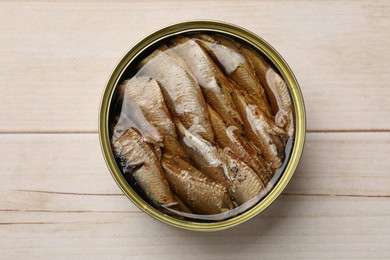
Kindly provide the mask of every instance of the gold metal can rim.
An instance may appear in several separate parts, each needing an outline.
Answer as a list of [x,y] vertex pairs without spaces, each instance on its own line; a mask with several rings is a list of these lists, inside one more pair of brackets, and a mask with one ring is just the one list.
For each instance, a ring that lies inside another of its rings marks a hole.
[[[279,196],[290,180],[296,169],[302,153],[305,139],[306,123],[305,110],[303,98],[297,81],[290,68],[278,52],[259,36],[241,27],[224,22],[207,20],[197,20],[178,23],[165,27],[150,34],[134,45],[123,57],[113,71],[107,83],[103,93],[100,106],[99,121],[99,135],[100,143],[104,158],[111,173],[120,188],[129,199],[142,210],[151,216],[167,224],[184,229],[200,231],[212,231],[221,230],[238,225],[254,217],[265,209]],[[109,109],[115,88],[122,75],[127,68],[137,56],[150,46],[167,38],[173,36],[180,34],[199,31],[221,33],[233,36],[255,47],[268,57],[280,72],[285,80],[290,90],[294,105],[296,122],[295,129],[295,136],[293,149],[285,170],[276,184],[266,196],[257,204],[252,208],[237,216],[226,220],[213,223],[202,223],[178,219],[165,214],[152,207],[142,200],[131,188],[127,183],[117,165],[110,146],[109,129]]]

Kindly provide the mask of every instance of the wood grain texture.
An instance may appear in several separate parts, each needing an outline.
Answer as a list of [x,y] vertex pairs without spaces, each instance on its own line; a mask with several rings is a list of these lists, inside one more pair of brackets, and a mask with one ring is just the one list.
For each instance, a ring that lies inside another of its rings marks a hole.
[[99,102],[106,81],[117,62],[133,44],[149,33],[168,24],[191,19],[216,19],[238,24],[262,36],[282,54],[295,73],[300,84],[306,101],[309,130],[390,129],[390,108],[388,99],[390,91],[386,83],[390,81],[389,19],[390,7],[387,1],[229,1],[222,2],[194,1],[144,1],[107,3],[103,1],[65,2],[10,2],[0,3],[0,23],[1,39],[0,80],[2,84],[0,100],[0,120],[8,123],[0,125],[0,131],[96,131]]
[[[0,259],[105,259],[109,258],[178,259],[390,259],[390,120],[390,89],[387,84],[390,80],[390,3],[386,1],[202,1],[108,1],[104,0],[68,1],[31,1],[0,1],[0,123]],[[266,211],[246,223],[226,231],[206,234],[185,231],[170,227],[149,217],[128,200],[111,177],[101,154],[97,132],[98,112],[101,93],[112,69],[129,48],[148,33],[172,23],[191,19],[213,19],[226,21],[245,27],[261,36],[280,52],[294,72],[301,86],[306,105],[309,131],[303,156],[297,171],[284,192]]]
[[138,212],[92,212],[83,213],[61,212],[2,212],[0,217],[2,221],[1,230],[0,244],[2,248],[0,255],[18,258],[42,257],[51,258],[56,257],[78,259],[82,258],[95,259],[119,258],[123,259],[136,256],[141,258],[188,259],[254,259],[286,259],[290,258],[299,259],[389,259],[390,217],[388,200],[375,198],[346,198],[335,200],[331,198],[303,197],[295,196],[290,197],[282,196],[263,214],[235,228],[226,231],[213,233],[195,233],[172,228]]
[[[31,134],[25,135],[12,134],[8,135],[0,135],[0,155],[2,159],[0,166],[0,171],[6,184],[0,186],[2,192],[11,192],[6,201],[11,201],[10,205],[31,198],[44,196],[55,197],[54,195],[81,194],[94,198],[93,194],[119,195],[121,192],[110,175],[102,156],[96,134],[74,134],[70,135],[48,134]],[[337,195],[360,196],[390,196],[390,176],[388,172],[390,161],[386,159],[390,153],[390,133],[354,133],[309,133],[307,135],[305,149],[298,169],[286,191],[290,194],[316,195],[321,194],[333,196]],[[56,201],[52,204],[57,205],[59,210],[63,206]],[[42,191],[42,194],[29,193],[28,191]]]
[[66,258],[104,258],[110,256],[119,258],[132,256],[174,258],[220,258],[235,259],[238,253],[243,258],[301,258],[305,259],[322,258],[385,258],[390,256],[389,244],[390,240],[390,177],[387,170],[390,166],[390,162],[386,159],[389,152],[390,133],[360,133],[309,133],[301,164],[293,179],[283,194],[270,208],[249,222],[227,231],[207,234],[182,231],[160,223],[143,213],[122,194],[110,175],[102,159],[96,134],[18,134],[0,135],[0,155],[4,162],[0,166],[2,178],[0,208],[0,256],[20,258],[61,255]]

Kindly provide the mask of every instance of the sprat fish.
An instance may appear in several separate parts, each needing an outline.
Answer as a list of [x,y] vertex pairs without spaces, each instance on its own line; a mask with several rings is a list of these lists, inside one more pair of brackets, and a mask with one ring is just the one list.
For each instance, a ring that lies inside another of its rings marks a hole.
[[208,179],[205,175],[187,162],[177,157],[163,157],[162,161],[162,165],[171,188],[179,197],[194,213],[201,214],[218,214],[227,211],[233,207],[226,189],[224,186]]
[[210,107],[209,108],[210,121],[212,125],[215,134],[215,138],[218,145],[222,148],[229,149],[240,159],[254,170],[265,184],[271,179],[271,175],[267,168],[265,163],[259,156],[256,151],[252,146],[244,137],[240,135],[235,126],[227,126],[217,112]]
[[143,133],[151,133],[152,138],[155,138],[157,142],[161,142],[165,152],[174,155],[185,157],[187,157],[186,153],[180,142],[178,140],[175,127],[170,114],[167,108],[162,94],[158,82],[154,79],[142,76],[140,77],[134,77],[124,82],[120,87],[122,93],[123,99],[122,113],[125,113],[132,121],[136,121],[136,124]]
[[268,103],[264,90],[256,76],[254,71],[243,55],[238,50],[236,46],[231,41],[224,37],[211,37],[200,34],[195,35],[199,38],[198,42],[205,48],[210,55],[212,57],[221,65],[227,75],[240,86],[241,89],[247,91],[250,96],[254,99],[259,107],[267,116],[271,116],[271,110]]
[[132,177],[145,194],[155,206],[171,207],[177,204],[170,189],[167,181],[164,175],[158,158],[151,145],[143,141],[140,133],[133,128],[127,130],[113,142],[113,150],[117,158],[120,159],[124,174]]
[[234,105],[233,101],[229,93],[230,90],[228,85],[229,83],[220,69],[208,55],[203,48],[200,47],[196,41],[185,37],[177,37],[171,41],[173,51],[179,55],[187,64],[200,86],[203,94],[208,104],[222,116],[228,125],[232,125],[241,128],[242,120]]
[[239,45],[239,50],[247,59],[250,63],[254,69],[261,83],[264,88],[271,105],[272,110],[275,116],[276,125],[285,129],[289,136],[292,136],[294,130],[293,127],[293,114],[292,116],[293,109],[291,97],[289,93],[288,87],[285,81],[281,77],[265,60],[265,59],[253,50],[245,46]]
[[208,140],[213,141],[214,137],[209,120],[205,101],[199,86],[192,74],[184,67],[180,65],[176,58],[164,52],[162,48],[155,51],[141,62],[140,62],[137,76],[146,76],[154,78],[160,83],[162,92],[168,107],[173,113],[173,115],[181,120],[185,126]]
[[248,136],[261,151],[262,155],[273,171],[281,167],[282,163],[281,159],[278,155],[278,150],[272,138],[272,135],[277,136],[285,136],[286,134],[283,129],[277,127],[273,121],[268,118],[265,114],[259,107],[255,105],[250,103],[246,98],[244,93],[237,91],[235,95],[234,95],[237,107],[243,116],[244,126]]
[[179,122],[176,122],[177,129],[191,158],[208,177],[226,186],[236,202],[240,205],[255,197],[264,188],[264,184],[255,172],[247,165],[232,153],[225,151],[217,146],[213,145],[209,142],[198,135],[194,134],[189,131]]

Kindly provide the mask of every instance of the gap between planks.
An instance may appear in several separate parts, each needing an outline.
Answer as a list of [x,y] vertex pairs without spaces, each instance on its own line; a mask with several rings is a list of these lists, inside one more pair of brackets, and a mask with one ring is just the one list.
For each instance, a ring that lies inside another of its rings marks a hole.
[[[15,212],[38,213],[75,213],[79,214],[92,213],[108,213],[129,214],[133,214],[144,213],[139,210],[81,210],[58,210],[36,209],[9,209],[5,208],[0,210],[0,212]],[[325,197],[329,198],[336,197],[349,198],[353,198],[357,199],[359,198],[370,199],[385,199],[390,198],[390,196],[382,195],[354,195],[340,194],[336,195],[328,194],[303,194],[281,193],[280,197],[302,196],[315,197]],[[0,225],[7,224],[31,224],[29,223],[4,223],[0,222]],[[106,195],[110,196],[113,194],[99,194],[100,197]],[[124,196],[124,194],[114,194],[120,196]],[[36,224],[40,224],[41,223],[32,222]],[[92,195],[90,194],[83,194],[86,195]],[[33,192],[39,192],[38,190]],[[68,195],[74,195],[73,193]]]
[[[27,134],[25,135],[32,134],[43,134],[41,135],[48,134],[97,134],[100,132],[96,131],[0,131],[0,135],[10,135]],[[332,129],[325,129],[321,130],[306,130],[306,133],[390,133],[390,129],[354,129],[346,130],[340,129],[342,130]]]
[[[390,195],[370,195],[348,194],[337,194],[315,193],[290,193],[286,192],[279,195],[282,196],[302,196],[323,197],[334,197],[355,198],[390,198]],[[64,192],[49,191],[39,190],[17,190],[15,191],[22,192],[40,193],[53,194],[61,195],[80,196],[125,196],[125,194],[121,193],[86,193]]]

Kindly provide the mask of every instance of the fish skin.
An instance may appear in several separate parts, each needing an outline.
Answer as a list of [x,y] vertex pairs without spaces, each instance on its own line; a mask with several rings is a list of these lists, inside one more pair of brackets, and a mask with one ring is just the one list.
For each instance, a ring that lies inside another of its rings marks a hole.
[[175,60],[179,65],[180,66],[184,69],[188,71],[191,71],[186,62],[175,52],[171,48],[166,45],[162,45],[159,49],[163,51],[168,55],[175,59]]
[[285,158],[285,149],[286,137],[285,133],[283,136],[276,135],[272,135],[272,133],[270,136],[277,149],[277,151],[278,155],[282,162]]
[[246,164],[235,156],[227,154],[227,158],[229,162],[230,167],[236,174],[233,181],[231,186],[229,188],[230,193],[233,197],[238,205],[242,205],[256,196],[266,187],[261,180],[255,172]]
[[[122,93],[123,98],[122,113],[124,113],[132,120],[140,117],[144,120],[138,120],[139,124],[137,125],[142,134],[150,132],[149,131],[151,125],[156,133],[157,137],[154,143],[158,142],[162,143],[163,148],[166,153],[183,157],[188,157],[182,145],[178,140],[175,127],[170,114],[166,105],[158,82],[154,79],[142,76],[140,77],[134,77],[122,84],[120,88]],[[141,115],[136,115],[136,113],[143,114]]]
[[136,182],[153,204],[158,207],[162,206],[169,207],[177,205],[177,203],[172,194],[167,181],[165,177],[158,158],[150,144],[143,141],[140,133],[136,129],[132,128],[127,130],[113,142],[113,149],[114,153],[121,161],[121,165],[123,168],[124,174],[129,174],[134,178]]
[[[184,146],[191,158],[193,160],[206,176],[220,183],[229,189],[229,191],[239,206],[243,204],[258,194],[264,188],[264,184],[256,173],[248,166],[233,154],[218,147],[203,139],[200,136],[190,132],[179,122],[176,123],[179,134],[182,138]],[[220,171],[210,172],[204,170],[208,167],[220,168]]]
[[177,157],[170,157],[172,158],[163,157],[162,161],[162,165],[171,188],[188,207],[196,214],[218,214],[227,211],[233,207],[226,189],[223,185],[217,183],[210,180],[202,173],[185,161]]
[[222,164],[217,147],[208,141],[186,129],[184,125],[180,122],[176,120],[175,124],[177,128],[178,133],[187,152],[191,159],[206,176],[220,183],[221,183],[227,187],[229,180],[229,174],[221,168]]
[[196,79],[208,104],[220,114],[228,125],[233,125],[240,129],[241,129],[242,121],[241,117],[236,109],[230,94],[229,95],[230,90],[228,85],[228,81],[223,73],[220,69],[208,55],[204,49],[195,41],[189,38],[183,37],[177,37],[170,41],[172,42],[171,49],[184,60]]
[[267,116],[271,116],[271,109],[266,98],[264,90],[256,76],[254,71],[244,56],[239,52],[237,47],[231,40],[224,37],[212,36],[213,41],[207,40],[211,37],[205,37],[200,34],[196,34],[197,41],[209,54],[219,64],[224,68],[225,74],[229,76],[242,90],[247,91],[250,96],[254,99],[259,107]]
[[146,142],[146,143],[150,144],[159,160],[161,159],[162,154],[161,147],[161,143],[156,142],[146,134],[143,134],[139,132],[139,127],[123,113],[120,113],[116,118],[116,122],[115,124],[112,132],[113,132],[111,140],[112,140],[112,143],[124,133],[128,130],[134,128],[132,129],[137,129],[137,130],[141,135],[142,141]]
[[266,60],[253,50],[245,46],[239,46],[239,50],[247,59],[250,63],[254,69],[258,78],[262,85],[270,102],[273,114],[275,115],[275,121],[277,126],[284,128],[290,138],[294,133],[293,110],[292,100],[286,82],[282,78],[266,61]]
[[138,128],[125,114],[121,113],[115,118],[116,122],[113,124],[112,131],[112,139],[111,137],[112,143],[118,138],[127,130],[128,130],[132,128]]
[[221,148],[227,148],[231,150],[236,156],[249,166],[255,171],[262,181],[265,186],[271,178],[271,174],[268,170],[264,161],[259,156],[256,150],[252,146],[244,137],[240,135],[236,128],[233,126],[227,126],[217,112],[213,110],[210,106],[208,106],[210,118],[211,123],[214,131],[216,142]]
[[286,134],[283,129],[276,126],[274,122],[265,115],[264,112],[255,105],[250,103],[243,92],[237,91],[234,96],[237,107],[243,117],[244,121],[244,127],[247,135],[261,151],[263,156],[270,168],[273,173],[282,166],[282,162],[278,154],[278,149],[275,144],[272,138],[272,135],[278,136],[277,135],[285,137]]
[[182,212],[187,213],[193,214],[191,213],[193,213],[191,209],[186,205],[185,204],[177,195],[178,194],[174,194],[174,197],[177,202],[178,202],[177,209]]
[[178,62],[176,58],[164,52],[164,48],[157,50],[140,62],[137,76],[148,76],[157,80],[160,84],[163,95],[167,105],[171,112],[173,117],[180,119],[186,127],[210,141],[214,140],[212,129],[210,124],[205,101],[200,88],[196,80],[190,72]]

